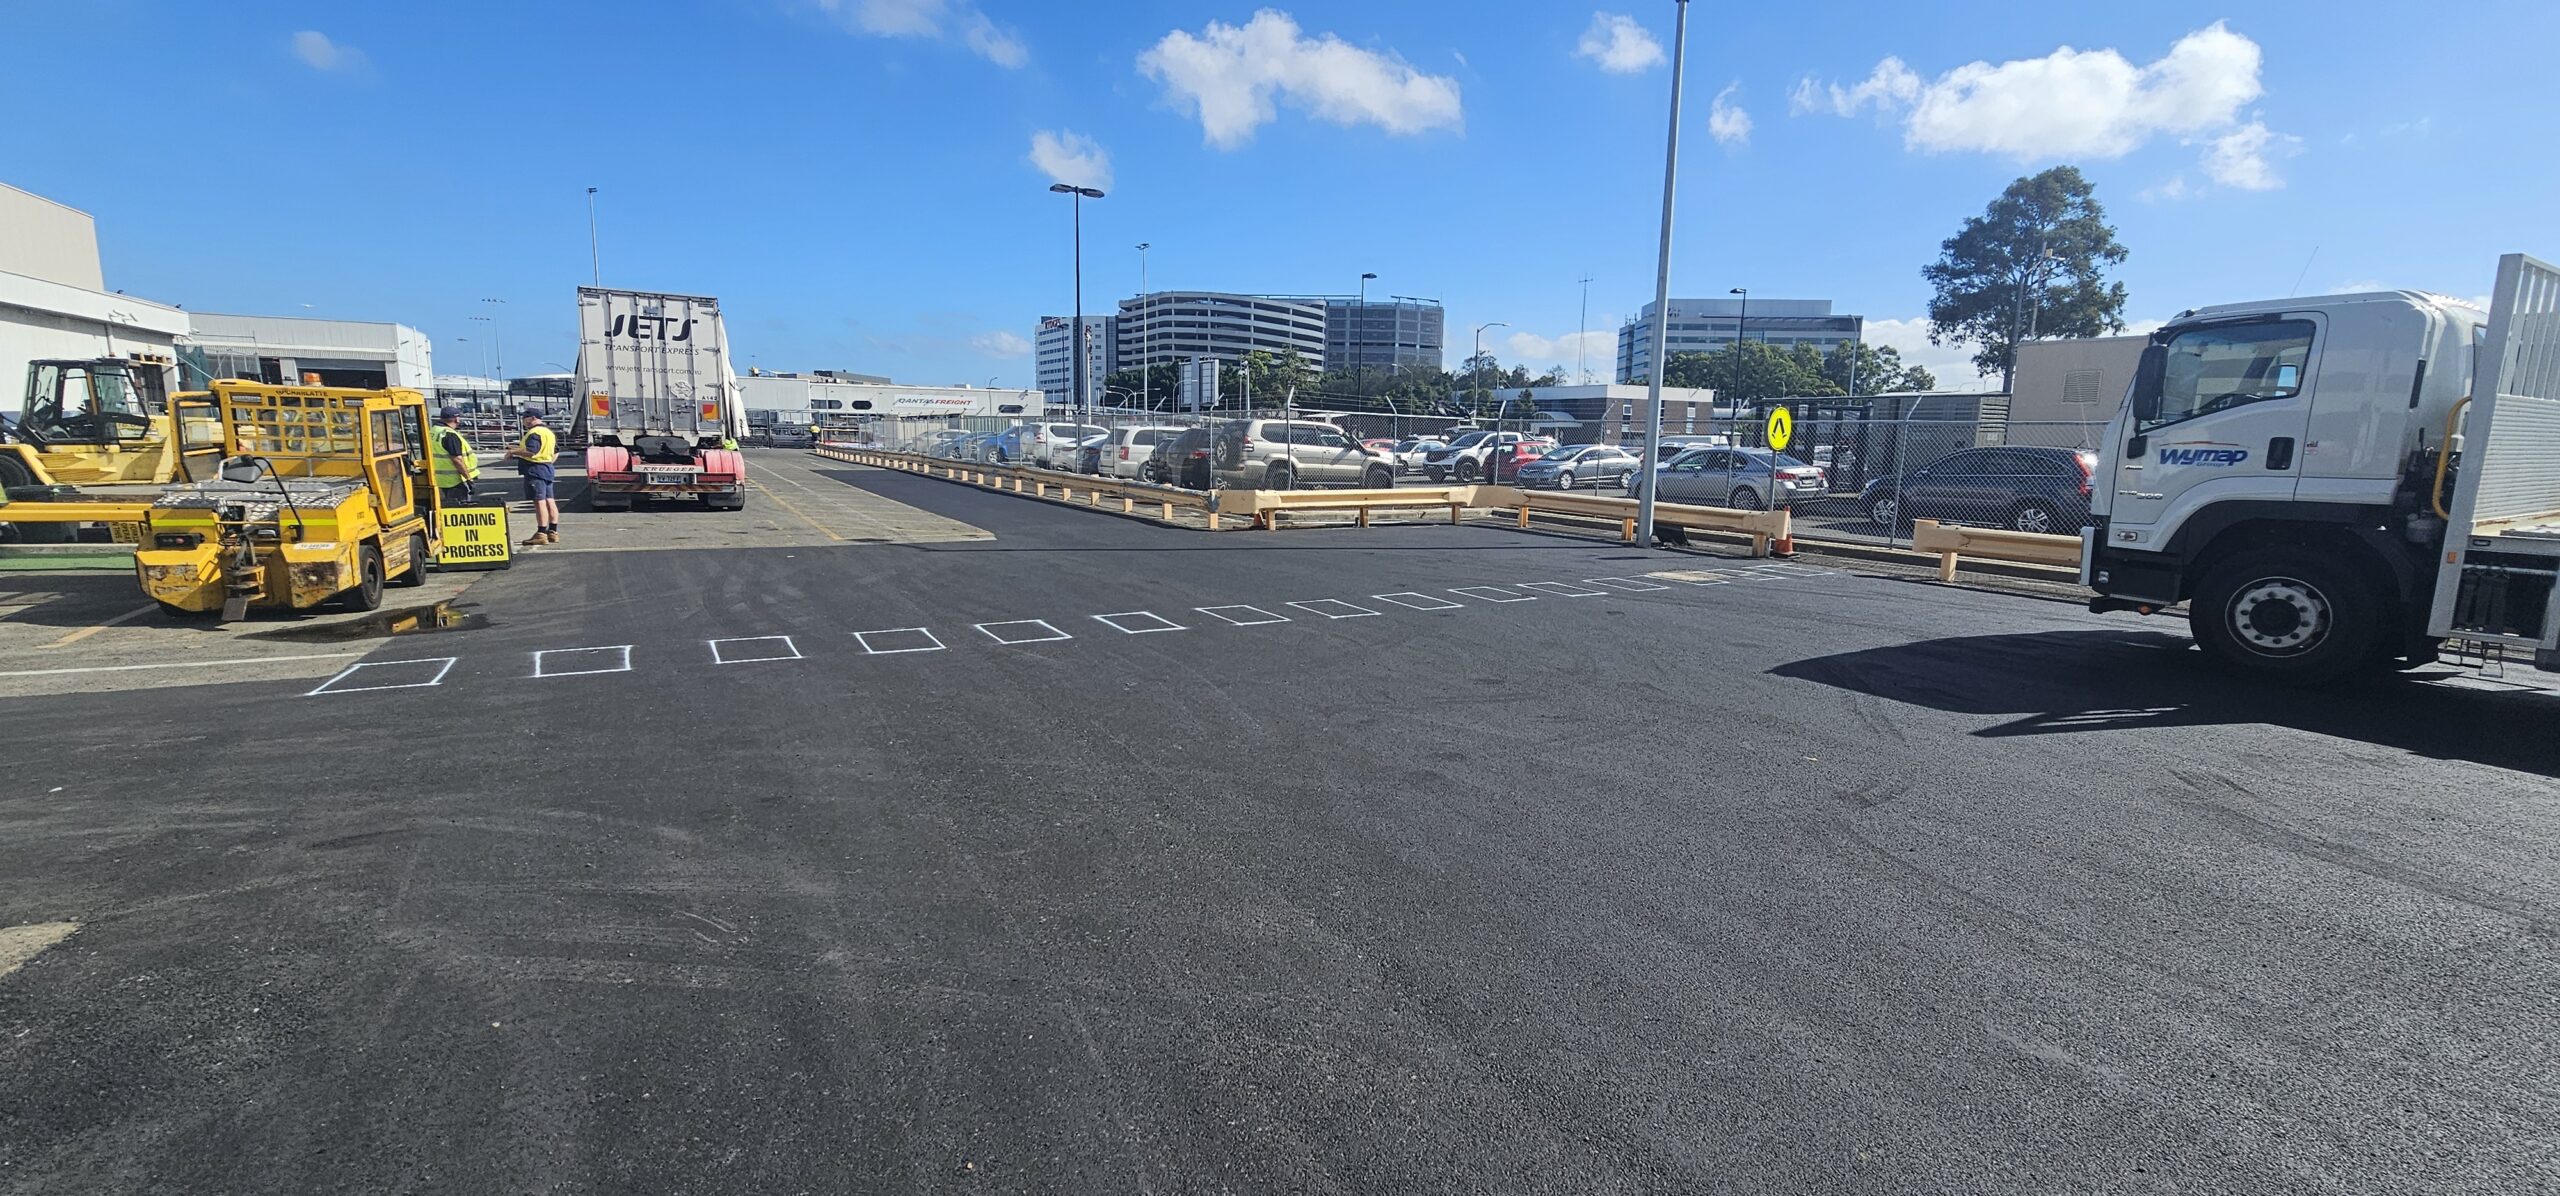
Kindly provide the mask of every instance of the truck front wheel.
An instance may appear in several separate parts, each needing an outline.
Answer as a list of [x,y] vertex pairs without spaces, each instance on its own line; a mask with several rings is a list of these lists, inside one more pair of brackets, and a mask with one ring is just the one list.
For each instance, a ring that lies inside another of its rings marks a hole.
[[2322,556],[2294,550],[2244,554],[2225,560],[2205,574],[2190,602],[2190,627],[2198,644],[2221,663],[2291,684],[2306,685],[2330,682],[2379,662],[2385,602],[2373,585],[2347,567]]

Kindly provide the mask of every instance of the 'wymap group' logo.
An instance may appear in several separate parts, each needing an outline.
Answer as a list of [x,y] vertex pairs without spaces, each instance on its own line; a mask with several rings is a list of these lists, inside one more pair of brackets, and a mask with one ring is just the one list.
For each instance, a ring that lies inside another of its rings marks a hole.
[[2162,446],[2158,451],[2159,464],[2216,467],[2228,468],[2244,463],[2249,457],[2249,451],[2240,446],[2214,442],[2183,442],[2178,444]]

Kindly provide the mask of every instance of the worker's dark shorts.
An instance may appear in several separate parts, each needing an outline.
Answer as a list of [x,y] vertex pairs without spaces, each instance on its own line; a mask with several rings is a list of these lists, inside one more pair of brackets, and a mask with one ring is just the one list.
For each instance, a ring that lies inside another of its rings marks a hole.
[[555,476],[547,470],[539,474],[528,472],[523,476],[525,497],[529,500],[546,500],[555,498]]

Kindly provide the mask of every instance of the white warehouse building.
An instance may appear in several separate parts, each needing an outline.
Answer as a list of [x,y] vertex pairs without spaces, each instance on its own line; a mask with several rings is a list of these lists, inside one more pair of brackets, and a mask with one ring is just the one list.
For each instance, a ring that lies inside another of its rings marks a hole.
[[94,224],[91,215],[0,183],[0,388],[0,405],[14,416],[30,360],[139,356],[170,360],[190,327],[189,312],[106,290]]
[[282,383],[299,383],[316,374],[320,385],[363,388],[404,387],[432,394],[435,387],[430,338],[404,324],[288,317],[193,313],[191,339],[209,373],[216,378],[246,378]]

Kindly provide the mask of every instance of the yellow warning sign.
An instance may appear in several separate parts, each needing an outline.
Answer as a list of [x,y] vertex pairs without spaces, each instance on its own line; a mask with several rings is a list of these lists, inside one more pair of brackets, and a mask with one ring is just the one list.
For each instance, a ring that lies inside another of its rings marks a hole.
[[437,566],[442,570],[498,569],[511,565],[511,549],[505,507],[491,506],[443,508],[438,512],[438,541]]
[[1792,440],[1792,415],[1787,407],[1779,406],[1772,409],[1767,419],[1767,437],[1769,447],[1775,451],[1784,451]]

